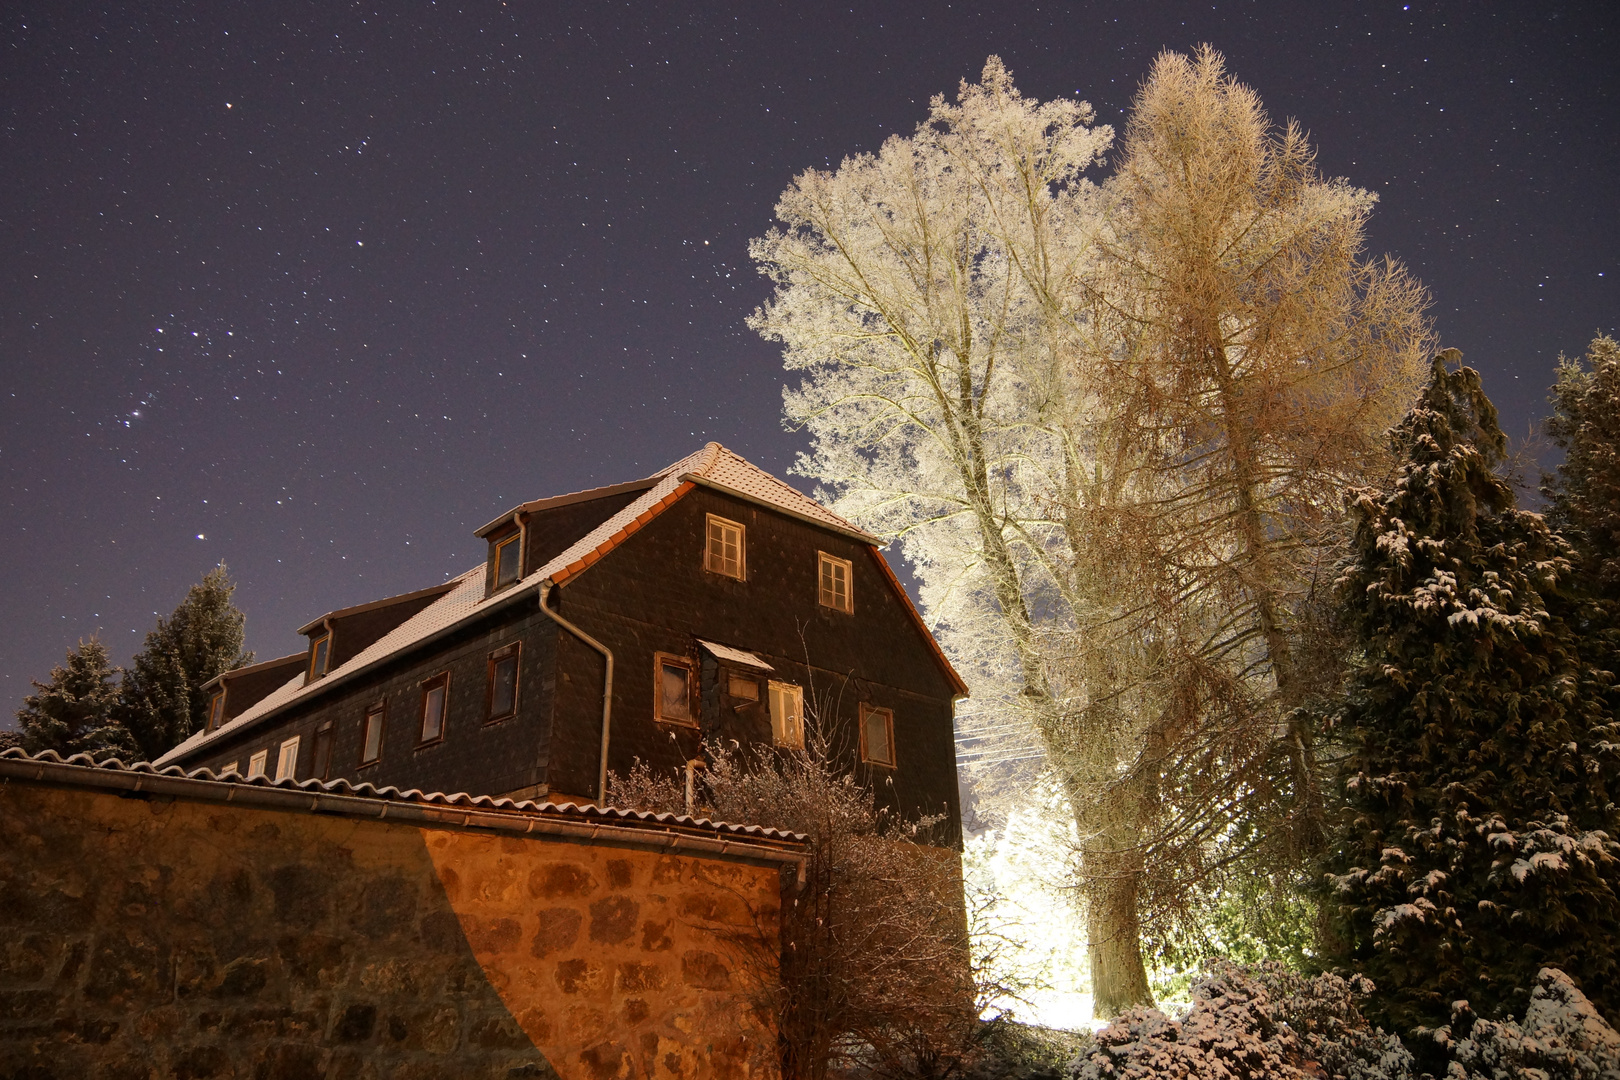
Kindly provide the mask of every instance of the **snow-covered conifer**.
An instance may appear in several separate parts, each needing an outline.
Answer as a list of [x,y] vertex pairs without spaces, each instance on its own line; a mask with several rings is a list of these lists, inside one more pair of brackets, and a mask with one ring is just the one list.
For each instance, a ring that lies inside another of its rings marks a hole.
[[24,698],[23,707],[16,713],[20,729],[20,745],[32,754],[51,749],[65,757],[84,752],[97,757],[128,754],[132,748],[123,729],[113,722],[112,716],[118,694],[106,648],[98,638],[92,637],[67,653],[65,665],[52,669],[49,683],[34,682],[35,693]]
[[1353,748],[1344,776],[1345,815],[1328,868],[1329,902],[1338,913],[1343,962],[1375,980],[1377,1018],[1400,1030],[1445,1025],[1459,999],[1487,1018],[1522,1013],[1539,968],[1559,967],[1609,1016],[1620,1006],[1620,781],[1620,737],[1603,706],[1602,675],[1584,663],[1569,593],[1571,547],[1536,514],[1516,509],[1511,486],[1496,472],[1506,444],[1475,370],[1446,368],[1461,355],[1449,349],[1435,360],[1423,397],[1392,433],[1404,463],[1391,490],[1355,492],[1356,548],[1340,584],[1346,618],[1358,638],[1359,657],[1344,715],[1344,733]]

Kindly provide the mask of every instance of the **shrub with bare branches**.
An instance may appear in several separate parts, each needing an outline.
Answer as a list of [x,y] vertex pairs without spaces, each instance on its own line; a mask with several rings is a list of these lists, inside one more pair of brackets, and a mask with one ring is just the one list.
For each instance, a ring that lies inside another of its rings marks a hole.
[[[881,1077],[950,1077],[961,1073],[970,1061],[979,1027],[958,854],[953,848],[933,845],[938,817],[908,821],[879,806],[874,794],[841,768],[825,742],[812,738],[808,750],[706,745],[707,766],[695,784],[693,812],[732,822],[768,825],[806,834],[811,848],[804,885],[785,887],[779,939],[762,946],[760,934],[733,943],[752,960],[751,982],[758,1007],[775,1012],[779,1026],[785,1080],[822,1080],[831,1072],[854,1070]],[[627,777],[610,776],[609,797],[614,804],[666,812],[687,812],[685,777],[655,773],[640,762]]]

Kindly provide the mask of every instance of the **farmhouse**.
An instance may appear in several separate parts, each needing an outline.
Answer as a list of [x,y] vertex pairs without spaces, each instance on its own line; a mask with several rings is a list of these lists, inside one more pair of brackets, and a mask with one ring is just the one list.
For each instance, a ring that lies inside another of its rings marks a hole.
[[888,567],[873,537],[722,446],[713,443],[646,479],[523,503],[477,531],[488,544],[487,560],[445,584],[321,615],[299,630],[310,642],[304,652],[229,672],[215,681],[207,724],[156,763],[278,779],[343,779],[375,786],[603,805],[607,772],[627,773],[639,759],[660,770],[679,770],[700,757],[704,740],[798,747],[819,736],[896,810],[942,814],[959,835],[952,701],[967,692]]

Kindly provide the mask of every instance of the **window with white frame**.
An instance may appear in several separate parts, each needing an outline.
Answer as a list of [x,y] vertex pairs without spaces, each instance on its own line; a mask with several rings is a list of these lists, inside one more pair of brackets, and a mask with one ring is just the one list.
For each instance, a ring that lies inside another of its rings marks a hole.
[[422,701],[421,724],[419,742],[425,744],[443,738],[447,711],[449,672],[444,672],[422,683]]
[[228,763],[223,766],[216,775],[222,776],[227,773],[239,773],[239,760]]
[[803,713],[803,692],[799,685],[771,680],[769,684],[769,706],[774,744],[778,746],[799,749],[804,748]]
[[818,551],[819,560],[818,571],[818,602],[823,606],[847,613],[853,613],[851,562]]
[[296,772],[300,740],[300,736],[295,736],[282,742],[279,749],[275,780],[296,779]]
[[364,717],[361,742],[362,749],[360,765],[365,765],[373,763],[379,760],[384,730],[385,706],[384,702],[378,702],[367,709]]
[[250,757],[247,778],[252,779],[265,775],[268,756],[268,749],[256,752]]
[[739,523],[711,514],[707,516],[705,556],[705,569],[718,574],[744,580],[746,576],[745,528]]
[[860,707],[861,737],[861,760],[867,763],[892,768],[896,765],[892,710],[862,703]]

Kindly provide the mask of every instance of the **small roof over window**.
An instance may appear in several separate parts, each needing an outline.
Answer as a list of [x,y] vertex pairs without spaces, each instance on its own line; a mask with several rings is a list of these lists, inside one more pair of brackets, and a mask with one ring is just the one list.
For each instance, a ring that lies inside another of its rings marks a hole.
[[753,653],[700,639],[698,639],[698,644],[718,659],[751,667],[765,671],[774,671],[772,666]]

